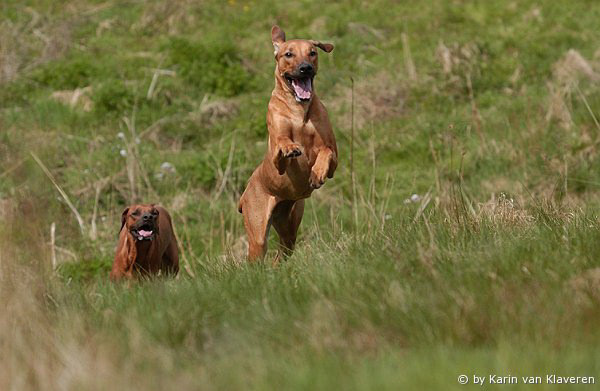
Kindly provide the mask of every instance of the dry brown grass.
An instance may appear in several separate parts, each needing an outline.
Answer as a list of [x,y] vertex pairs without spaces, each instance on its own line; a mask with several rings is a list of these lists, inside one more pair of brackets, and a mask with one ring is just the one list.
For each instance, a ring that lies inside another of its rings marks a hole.
[[592,268],[570,279],[567,284],[568,294],[574,295],[574,302],[588,308],[593,307],[596,303],[600,302],[600,268]]
[[[355,128],[360,129],[366,125],[375,121],[380,121],[396,117],[402,114],[404,110],[404,104],[407,97],[407,89],[402,83],[387,72],[381,72],[371,77],[356,80],[354,89],[355,105]],[[347,129],[351,127],[351,118],[347,115],[341,115],[349,112],[350,106],[352,99],[352,87],[344,86],[339,88],[333,93],[334,97],[328,100],[327,107],[340,114],[336,115],[342,127]]]
[[36,219],[26,202],[13,198],[4,198],[0,204],[3,212],[0,216],[0,251],[0,305],[2,309],[0,320],[0,388],[5,390],[30,389],[44,389],[44,380],[60,365],[54,346],[54,332],[46,309],[48,260],[46,256],[43,238],[35,228]]
[[91,111],[93,107],[93,103],[90,97],[92,90],[91,86],[83,88],[78,88],[74,90],[64,90],[56,91],[51,94],[51,98],[68,106],[72,108],[81,108],[83,111],[87,112]]
[[198,111],[190,113],[190,119],[199,124],[205,126],[212,126],[219,122],[232,118],[237,114],[239,109],[238,102],[234,99],[220,99],[212,100],[207,96],[205,96],[201,103]]
[[21,72],[29,70],[38,65],[63,56],[73,44],[72,32],[75,19],[65,18],[51,20],[33,9],[25,6],[23,10],[30,18],[21,22],[13,22],[9,20],[3,20],[0,24],[0,83],[14,80]]
[[[184,376],[169,376],[169,385],[165,384],[166,374],[173,375],[177,370],[174,366],[175,357],[174,352],[159,346],[145,344],[146,338],[137,324],[127,325],[131,339],[124,341],[118,341],[88,327],[89,319],[83,319],[82,315],[61,306],[59,282],[50,265],[47,236],[37,228],[39,224],[36,211],[32,209],[26,199],[1,199],[1,209],[10,213],[0,213],[0,236],[5,239],[0,241],[0,304],[2,311],[0,324],[0,389],[25,391],[32,390],[80,390],[184,388],[190,389],[194,379]],[[151,374],[140,372],[139,367],[148,363],[158,369]],[[134,357],[127,355],[128,350],[136,353]],[[110,311],[104,315],[108,318],[113,315]]]
[[546,116],[547,121],[556,120],[565,129],[570,129],[573,125],[570,103],[572,94],[577,90],[580,83],[589,82],[597,82],[600,78],[600,74],[595,71],[591,63],[582,56],[578,51],[571,49],[559,60],[553,65],[553,79],[547,83],[550,94],[548,110]]
[[136,30],[141,30],[152,29],[153,32],[159,31],[171,35],[177,34],[187,27],[192,25],[197,18],[194,14],[197,10],[197,7],[202,7],[202,2],[191,0],[176,0],[163,2],[145,1],[146,5],[143,13],[139,20],[133,27]]
[[509,226],[522,226],[531,225],[534,221],[534,216],[531,215],[527,209],[523,207],[513,198],[501,192],[497,197],[494,193],[488,202],[478,205],[478,210],[479,218],[483,218],[488,220],[498,226],[508,227]]
[[471,42],[462,44],[454,43],[447,45],[441,40],[436,49],[435,55],[442,68],[442,72],[447,78],[448,83],[454,85],[458,88],[463,89],[466,87],[465,82],[466,76],[473,77],[478,76],[478,67],[482,61],[486,61],[486,56],[475,43]]

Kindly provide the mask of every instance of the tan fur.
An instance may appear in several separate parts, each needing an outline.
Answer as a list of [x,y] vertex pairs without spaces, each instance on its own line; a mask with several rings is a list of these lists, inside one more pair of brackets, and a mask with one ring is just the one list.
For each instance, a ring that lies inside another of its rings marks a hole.
[[[275,86],[268,106],[267,125],[269,134],[267,151],[263,161],[253,173],[239,202],[239,210],[243,215],[249,243],[248,260],[255,260],[263,257],[267,248],[267,234],[272,223],[280,237],[281,250],[278,256],[291,253],[295,244],[298,229],[304,210],[304,199],[310,197],[311,193],[323,185],[327,178],[332,178],[338,163],[338,153],[334,134],[325,108],[314,92],[314,84],[310,100],[306,102],[298,102],[292,88],[284,75],[296,72],[301,64],[311,64],[317,74],[318,64],[317,47],[329,53],[333,49],[333,45],[311,40],[295,40],[285,41],[285,34],[277,25],[272,28],[272,40],[275,51]],[[293,53],[291,57],[285,56],[288,52]]]

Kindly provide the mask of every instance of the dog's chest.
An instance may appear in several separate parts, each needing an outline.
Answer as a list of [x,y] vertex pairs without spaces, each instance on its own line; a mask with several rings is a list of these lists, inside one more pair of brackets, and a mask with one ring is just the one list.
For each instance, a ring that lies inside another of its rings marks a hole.
[[293,130],[294,128],[293,134],[295,141],[300,142],[303,144],[308,143],[312,144],[317,136],[318,139],[318,131],[316,127],[314,122],[309,119],[307,122],[302,121],[298,121],[294,123]]
[[309,169],[314,164],[319,150],[323,145],[323,141],[317,128],[315,123],[309,120],[305,123],[299,124],[294,133],[294,141],[302,145],[304,152],[304,157],[307,159],[299,159],[298,163],[306,162]]

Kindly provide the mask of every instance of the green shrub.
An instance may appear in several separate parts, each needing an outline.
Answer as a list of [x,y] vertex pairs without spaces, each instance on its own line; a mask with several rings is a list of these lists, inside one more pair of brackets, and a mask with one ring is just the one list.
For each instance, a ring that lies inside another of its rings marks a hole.
[[116,112],[120,113],[133,107],[135,100],[134,92],[123,83],[125,82],[118,80],[112,80],[104,83],[94,90],[93,99],[95,111],[96,110],[101,113]]
[[95,62],[87,57],[79,57],[72,60],[67,60],[48,63],[35,71],[31,77],[33,80],[43,86],[59,90],[64,89],[73,89],[90,85],[93,77],[97,76],[99,70]]
[[210,156],[206,153],[197,153],[182,159],[176,163],[177,170],[182,176],[183,181],[197,186],[201,186],[205,188],[210,188],[214,186],[216,182],[216,175],[214,167],[214,162],[212,165]]
[[226,97],[231,97],[250,90],[253,85],[253,77],[242,64],[238,49],[231,41],[218,41],[210,40],[200,43],[181,38],[177,38],[169,41],[168,48],[171,63],[176,66],[180,75],[189,83],[206,92]]

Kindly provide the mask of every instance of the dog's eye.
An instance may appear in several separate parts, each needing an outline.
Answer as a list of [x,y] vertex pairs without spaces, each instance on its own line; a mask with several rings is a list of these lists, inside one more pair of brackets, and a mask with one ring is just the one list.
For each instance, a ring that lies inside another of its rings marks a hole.
[[311,57],[313,57],[317,54],[316,51],[312,50],[314,51],[312,51],[309,53]]
[[294,55],[290,52],[286,52],[285,55],[285,56],[289,58],[293,56]]
[[138,210],[135,211],[130,215],[134,216],[138,216],[140,215],[140,211]]

